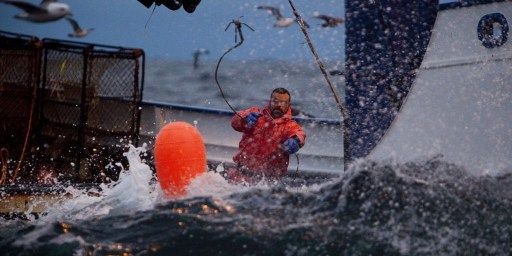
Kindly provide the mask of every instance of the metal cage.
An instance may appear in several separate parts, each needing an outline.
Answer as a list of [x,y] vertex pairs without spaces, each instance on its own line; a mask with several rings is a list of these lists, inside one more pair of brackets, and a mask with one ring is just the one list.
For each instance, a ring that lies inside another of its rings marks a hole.
[[[106,182],[108,178],[117,179],[120,169],[113,163],[122,161],[127,144],[138,144],[145,57],[142,49],[137,49],[50,39],[39,40],[12,37],[3,37],[0,52],[0,65],[7,65],[10,69],[9,73],[0,71],[0,96],[2,127],[6,127],[17,140],[10,140],[3,136],[10,144],[4,143],[0,146],[8,148],[11,163],[24,163],[23,168],[9,167],[10,176],[25,181],[36,181],[46,174],[58,179],[76,182]],[[24,65],[18,64],[21,60],[15,59],[4,53],[16,51],[20,45],[19,40],[24,40],[33,44],[32,53]],[[9,87],[11,77],[21,77],[25,79]],[[2,88],[24,88],[23,94],[14,89],[6,90]],[[26,144],[19,143],[29,137]],[[22,153],[24,147],[27,153]]]

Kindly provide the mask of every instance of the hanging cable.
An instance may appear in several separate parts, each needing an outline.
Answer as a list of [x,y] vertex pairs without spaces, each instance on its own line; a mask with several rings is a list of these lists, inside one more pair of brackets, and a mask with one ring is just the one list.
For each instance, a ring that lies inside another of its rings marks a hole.
[[[315,58],[315,60],[319,67],[335,99],[337,106],[340,111],[342,119],[341,126],[344,138],[345,140],[348,132],[344,126],[343,121],[348,120],[348,111],[341,101],[335,89],[331,82],[323,64],[320,59],[306,29],[304,21],[293,4],[292,0],[288,0],[291,7],[301,29],[304,35],[310,49]],[[344,170],[346,170],[348,166],[348,162],[344,161]]]
[[[29,145],[29,141],[32,134],[32,128],[35,110],[37,101],[37,97],[38,83],[35,83],[33,86],[31,103],[28,123],[27,124],[27,128],[24,141],[23,146],[20,157],[13,175],[11,181],[12,184],[14,184],[19,174],[25,160],[25,157],[27,149]],[[36,43],[36,47],[42,47],[41,43]],[[35,65],[33,70],[37,70],[40,66]]]
[[[225,55],[234,49],[240,46],[244,41],[244,39],[242,31],[242,25],[244,25],[253,31],[255,30],[245,23],[241,22],[240,20],[243,16],[239,17],[241,18],[235,19],[234,19],[229,23],[225,29],[226,32],[228,28],[229,28],[231,24],[233,24],[235,29],[235,45],[227,50],[220,58],[217,63],[217,65],[215,71],[215,81],[217,85],[222,97],[231,110],[237,115],[241,118],[243,119],[243,118],[231,105],[226,98],[221,86],[220,85],[218,79],[218,72],[220,65],[221,62]],[[239,36],[241,41],[237,43],[238,39]]]
[[1,148],[0,151],[0,159],[2,164],[1,165],[1,170],[0,185],[4,185],[5,184],[7,180],[8,168],[8,160],[9,154],[7,149],[5,148]]
[[13,176],[11,181],[13,184],[18,177],[18,176],[23,164],[26,153],[28,147],[29,141],[31,135],[32,127],[34,112],[36,101],[36,96],[37,86],[35,86],[34,89],[30,112],[29,117],[28,123],[22,150],[20,157]]
[[144,27],[145,30],[147,30],[147,26],[153,15],[155,11],[157,5],[155,4],[153,9]]
[[296,175],[298,175],[299,171],[299,165],[300,163],[299,158],[297,154],[295,154],[297,162]]

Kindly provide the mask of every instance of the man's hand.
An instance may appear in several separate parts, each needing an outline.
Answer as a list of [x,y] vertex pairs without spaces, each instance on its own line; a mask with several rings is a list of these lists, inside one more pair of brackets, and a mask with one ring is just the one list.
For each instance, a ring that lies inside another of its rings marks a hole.
[[257,122],[259,118],[261,115],[261,113],[255,112],[250,112],[245,118],[246,125],[248,128],[252,128]]
[[298,138],[294,137],[289,138],[283,142],[282,146],[283,150],[290,154],[290,155],[295,153],[299,150],[300,146],[300,144]]

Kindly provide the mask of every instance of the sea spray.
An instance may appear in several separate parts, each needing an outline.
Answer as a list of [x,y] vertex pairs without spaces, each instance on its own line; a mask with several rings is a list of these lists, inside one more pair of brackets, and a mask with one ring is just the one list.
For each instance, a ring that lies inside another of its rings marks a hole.
[[[238,187],[224,182],[219,174],[209,174],[192,181],[189,197],[159,202],[149,210],[135,211],[117,215],[111,214],[98,215],[84,219],[72,219],[49,222],[46,227],[22,226],[15,232],[1,233],[4,239],[0,239],[0,251],[13,255],[78,253],[92,255],[118,254],[207,255],[461,255],[469,252],[480,255],[510,255],[512,227],[512,194],[508,192],[512,182],[512,176],[472,176],[464,168],[436,159],[401,164],[371,162],[365,161],[325,184],[317,184],[296,190],[281,184],[257,187]],[[29,237],[33,243],[14,243]],[[208,190],[211,185],[219,188],[208,195]]]
[[115,163],[122,168],[118,181],[108,184],[101,184],[99,190],[87,190],[77,189],[71,186],[66,188],[66,192],[72,195],[72,198],[64,201],[64,203],[50,210],[48,218],[53,219],[84,219],[95,216],[100,216],[110,214],[123,214],[136,211],[140,211],[149,209],[153,206],[157,199],[157,193],[155,193],[155,184],[151,182],[153,175],[149,166],[141,161],[140,154],[146,151],[145,146],[137,148],[129,144],[129,150],[123,154],[128,160],[129,169],[125,169],[120,163]]
[[[80,189],[70,186],[64,188],[65,192],[63,196],[62,202],[52,205],[48,205],[48,213],[37,220],[33,219],[33,225],[32,230],[14,241],[13,245],[21,247],[25,247],[29,248],[41,246],[46,243],[58,244],[67,243],[72,241],[77,242],[81,245],[85,243],[81,236],[75,236],[68,234],[68,229],[72,229],[77,221],[106,216],[112,216],[132,213],[138,211],[150,210],[158,200],[158,191],[156,183],[152,182],[153,174],[149,166],[141,161],[140,154],[146,151],[145,146],[137,148],[129,144],[129,150],[123,154],[128,159],[129,169],[125,169],[120,163],[116,164],[123,167],[118,180],[110,184],[101,184],[99,189]],[[43,238],[48,236],[52,236],[52,240],[42,242]]]
[[103,197],[102,204],[114,206],[115,208],[121,210],[117,213],[126,213],[126,210],[136,211],[147,210],[152,208],[157,198],[155,191],[156,183],[151,183],[151,181],[153,174],[149,166],[141,161],[140,154],[146,151],[145,146],[136,148],[132,145],[129,145],[129,151],[122,154],[128,159],[129,169],[127,170],[123,169],[120,174],[118,182],[116,182],[110,185],[102,185],[103,193]]
[[269,188],[269,183],[261,182],[252,186],[246,186],[242,184],[236,184],[230,183],[221,175],[225,171],[222,165],[219,165],[214,172],[208,172],[204,173],[193,179],[187,188],[187,193],[184,198],[202,197],[207,196],[211,197],[218,198],[224,197],[233,193],[238,193],[247,191],[251,189],[258,188]]

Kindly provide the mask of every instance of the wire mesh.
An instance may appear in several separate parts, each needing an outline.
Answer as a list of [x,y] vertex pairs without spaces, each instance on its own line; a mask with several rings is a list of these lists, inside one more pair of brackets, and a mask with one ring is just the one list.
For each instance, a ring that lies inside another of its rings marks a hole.
[[[0,139],[0,147],[9,147],[11,159],[21,152],[21,147],[25,138],[32,102],[38,103],[33,106],[35,114],[34,129],[29,135],[31,148],[20,180],[28,182],[38,181],[41,172],[50,173],[60,180],[67,180],[75,182],[103,182],[117,179],[120,169],[114,162],[124,162],[122,154],[126,149],[128,142],[137,145],[140,117],[140,103],[142,96],[144,57],[142,50],[50,39],[45,39],[36,43],[40,47],[22,48],[19,39],[8,38],[0,43],[0,112],[2,135]],[[36,87],[37,94],[33,93]]]
[[39,81],[40,59],[40,48],[37,43],[38,39],[31,37],[19,35],[5,34],[0,34],[0,143],[0,148],[7,150],[8,154],[8,158],[6,162],[1,164],[7,166],[9,173],[8,177],[12,176],[16,167],[18,166],[19,161],[23,161],[22,156],[23,148],[31,146],[25,142],[31,131],[29,128],[32,124],[30,121],[31,111],[34,106],[35,94]]

